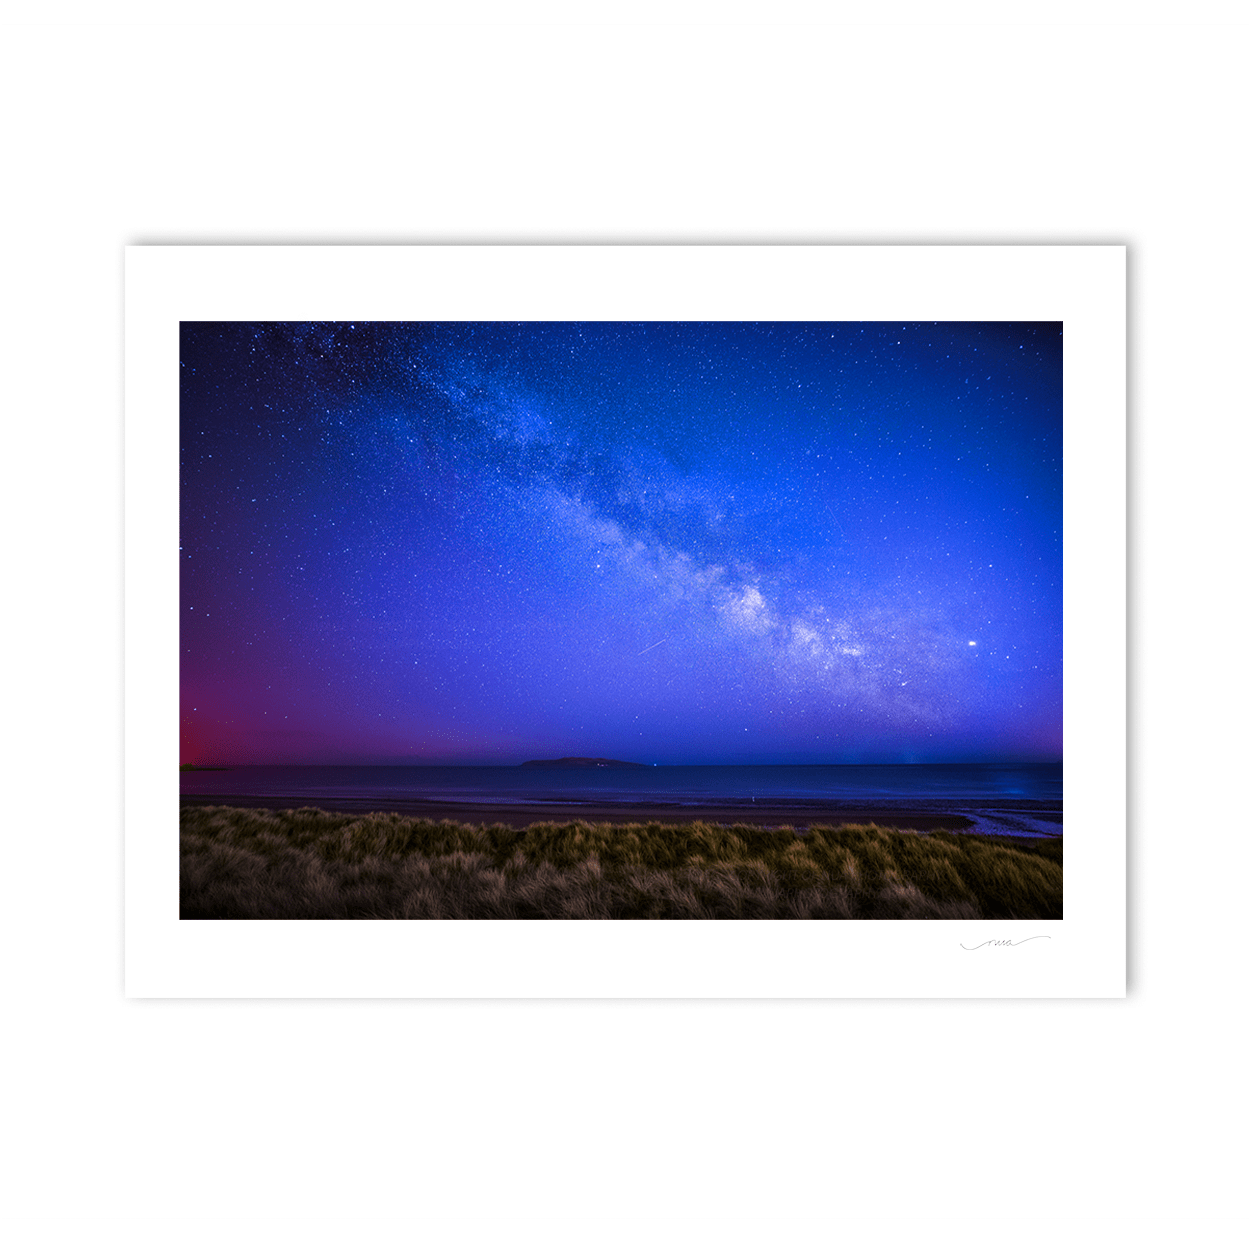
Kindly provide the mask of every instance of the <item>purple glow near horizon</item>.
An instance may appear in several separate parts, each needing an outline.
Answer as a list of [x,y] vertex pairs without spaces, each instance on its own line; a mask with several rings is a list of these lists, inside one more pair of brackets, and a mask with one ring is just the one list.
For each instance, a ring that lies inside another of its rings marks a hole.
[[203,763],[515,763],[528,758],[585,755],[664,763],[1054,760],[1062,757],[1062,338],[1059,324],[539,323],[185,323],[182,336],[182,760]]

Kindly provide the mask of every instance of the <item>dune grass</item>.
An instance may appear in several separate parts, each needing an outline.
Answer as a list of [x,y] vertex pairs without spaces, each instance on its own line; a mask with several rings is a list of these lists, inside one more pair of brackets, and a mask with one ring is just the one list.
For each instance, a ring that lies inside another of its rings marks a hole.
[[704,824],[535,824],[523,830],[428,821],[389,813],[345,814],[310,808],[289,811],[187,806],[182,809],[181,918],[186,919],[891,919],[1062,918],[1062,840],[1007,838],[945,832],[922,833],[870,826],[814,827],[807,831]]

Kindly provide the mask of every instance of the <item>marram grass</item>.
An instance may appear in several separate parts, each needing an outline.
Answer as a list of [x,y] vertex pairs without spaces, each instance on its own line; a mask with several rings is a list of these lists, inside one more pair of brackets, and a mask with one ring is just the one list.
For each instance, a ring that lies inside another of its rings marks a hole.
[[181,918],[190,919],[1055,919],[1062,917],[1062,839],[1016,839],[944,832],[924,833],[870,826],[813,827],[806,833],[741,825],[543,823],[521,830],[427,821],[395,814],[352,815],[307,808],[290,811],[188,806],[182,809]]

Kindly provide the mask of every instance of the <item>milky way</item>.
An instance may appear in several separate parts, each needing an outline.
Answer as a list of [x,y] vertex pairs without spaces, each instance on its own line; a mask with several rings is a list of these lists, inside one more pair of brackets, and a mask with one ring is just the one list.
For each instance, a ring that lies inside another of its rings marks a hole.
[[184,323],[182,334],[182,759],[194,762],[274,763],[407,762],[503,763],[574,754],[666,763],[1056,760],[1062,757],[1062,338],[1059,324]]

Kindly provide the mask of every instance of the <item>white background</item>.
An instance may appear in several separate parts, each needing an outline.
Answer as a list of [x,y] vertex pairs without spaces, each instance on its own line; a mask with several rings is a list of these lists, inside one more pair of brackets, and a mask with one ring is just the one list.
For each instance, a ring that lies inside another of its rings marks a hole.
[[[1236,1203],[1244,1110],[1241,916],[1246,866],[1241,798],[1245,415],[1244,44],[1225,5],[1193,3],[1183,11],[1060,1],[1004,23],[1000,4],[882,5],[874,26],[786,6],[640,4],[588,23],[578,6],[459,5],[457,26],[419,4],[391,23],[373,6],[215,4],[201,24],[167,21],[167,6],[46,5],[46,23],[7,26],[0,41],[3,118],[6,646],[5,1047],[0,1229],[24,1246],[620,1245],[996,1246],[1224,1244],[1245,1226]],[[127,1002],[122,993],[121,795],[122,245],[158,242],[1109,242],[1130,246],[1130,996],[1116,1002]]]
[[[133,997],[571,997],[690,998],[1111,997],[1125,993],[1124,524],[1125,247],[770,247],[576,245],[412,247],[131,247],[126,265],[126,992]],[[325,314],[382,320],[639,318],[673,320],[1031,320],[1063,322],[1064,902],[1062,922],[782,922],[537,925],[527,922],[200,924],[178,921],[177,771],[178,677],[178,329],[180,320],[314,319]]]

